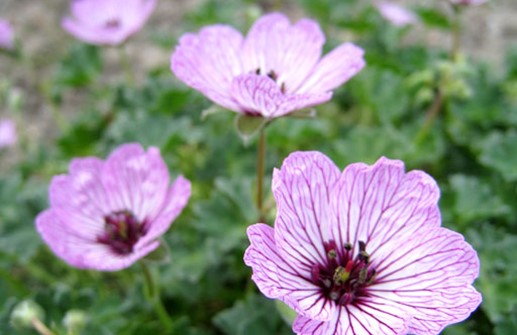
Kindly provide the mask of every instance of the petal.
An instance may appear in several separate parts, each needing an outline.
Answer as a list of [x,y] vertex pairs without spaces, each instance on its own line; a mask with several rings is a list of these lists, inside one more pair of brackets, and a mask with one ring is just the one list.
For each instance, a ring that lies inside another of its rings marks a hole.
[[65,30],[76,38],[86,43],[97,45],[109,45],[116,46],[122,43],[133,33],[124,27],[117,29],[113,29],[94,27],[89,26],[70,18],[64,18],[62,22],[62,26]]
[[403,161],[391,160],[382,157],[372,167],[361,163],[351,165],[346,168],[333,190],[332,199],[332,218],[337,220],[331,223],[332,236],[339,246],[349,241],[355,249],[360,241],[364,241],[372,259],[378,258],[382,259],[382,252],[390,240],[393,244],[403,243],[404,239],[422,229],[440,226],[440,216],[437,204],[439,196],[439,189],[434,180],[424,172],[416,171],[405,174]]
[[191,185],[189,181],[182,176],[179,176],[174,182],[170,188],[163,204],[162,208],[159,212],[157,217],[150,219],[151,224],[148,232],[138,243],[137,248],[141,243],[145,244],[159,237],[167,231],[174,220],[181,212],[186,205],[191,195]]
[[286,92],[293,93],[307,76],[320,58],[325,38],[319,26],[315,21],[304,19],[292,26],[285,15],[278,13],[274,13],[263,16],[255,22],[247,36],[243,48],[243,64],[246,73],[255,72],[258,68],[261,74],[265,75],[272,71],[278,76],[277,82],[285,84]]
[[318,287],[315,286],[310,280],[310,272],[305,271],[284,260],[279,254],[275,245],[273,228],[264,224],[255,224],[248,228],[247,233],[251,243],[244,256],[244,263],[253,268],[253,274],[252,278],[259,288],[262,293],[269,298],[279,298],[296,311],[304,315],[323,320],[327,320],[334,314],[336,307],[333,302],[329,302],[323,298]]
[[297,93],[321,93],[331,91],[344,83],[359,72],[365,66],[365,62],[363,57],[364,51],[360,48],[351,43],[344,43],[322,58],[308,77],[301,87],[297,89]]
[[339,308],[329,321],[321,321],[315,320],[301,316],[297,317],[293,324],[293,330],[296,334],[311,335],[332,335],[336,334],[345,335],[356,335],[360,334],[371,335],[406,335],[408,328],[408,316],[392,306],[381,303],[377,305],[362,304],[357,306],[352,305]]
[[177,77],[189,86],[201,92],[215,103],[231,110],[239,112],[239,108],[231,98],[230,91],[232,78],[241,73],[240,49],[243,39],[241,33],[229,26],[223,25],[214,25],[202,29],[198,35],[192,34],[186,34],[182,36],[179,43],[171,57],[171,70]]
[[235,102],[239,105],[241,110],[253,115],[260,115],[266,118],[280,117],[293,111],[313,106],[328,101],[331,97],[330,93],[321,94],[289,95],[284,94],[275,82],[267,76],[249,74],[239,76],[234,79],[232,85],[231,92]]
[[278,248],[283,256],[289,263],[310,273],[314,265],[325,263],[327,258],[323,243],[328,240],[327,226],[328,222],[328,205],[331,200],[330,195],[330,190],[339,177],[339,170],[326,156],[318,152],[295,152],[285,159],[280,170],[275,170],[273,175],[272,188],[277,204],[277,218],[275,222],[275,237]]
[[103,183],[106,189],[109,190],[110,197],[116,210],[130,210],[141,221],[156,217],[162,207],[168,191],[169,177],[169,172],[160,154],[159,149],[151,146],[146,153],[140,144],[125,144],[116,149],[107,159],[104,166],[102,177]]
[[158,247],[159,242],[150,243],[142,247],[131,254],[122,256],[113,253],[108,246],[98,243],[94,240],[83,238],[68,228],[71,226],[64,222],[50,209],[40,214],[36,219],[36,227],[43,239],[55,254],[69,264],[80,269],[92,269],[102,271],[114,271],[129,267],[136,261]]
[[36,229],[42,237],[45,242],[56,255],[71,265],[78,268],[86,268],[87,266],[84,262],[83,254],[96,244],[95,243],[94,239],[88,239],[77,234],[76,231],[69,229],[69,225],[62,220],[51,208],[39,214],[36,219]]
[[479,261],[476,253],[469,244],[465,242],[462,235],[443,228],[421,230],[403,241],[394,241],[391,246],[391,252],[382,253],[382,261],[375,265],[378,271],[378,276],[374,285],[367,289],[371,295],[380,299],[384,299],[395,302],[413,316],[411,327],[416,333],[425,335],[438,334],[446,326],[466,319],[470,314],[481,303],[481,296],[471,285],[479,272]]
[[112,208],[109,196],[101,180],[101,173],[104,163],[99,159],[91,157],[87,158],[75,159],[71,162],[69,175],[61,175],[53,178],[49,189],[50,204],[53,209],[53,213],[60,218],[67,229],[86,239],[93,240],[103,232],[104,226],[103,218]]

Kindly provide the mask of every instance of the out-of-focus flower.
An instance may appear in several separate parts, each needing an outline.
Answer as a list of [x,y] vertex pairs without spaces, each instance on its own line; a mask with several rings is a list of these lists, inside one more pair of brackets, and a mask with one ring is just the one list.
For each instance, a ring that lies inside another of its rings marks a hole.
[[56,255],[74,267],[106,271],[114,271],[127,267],[159,246],[158,238],[167,231],[173,221],[185,206],[190,196],[190,182],[180,175],[169,188],[169,172],[157,148],[151,147],[147,152],[138,144],[127,144],[118,148],[104,161],[94,157],[75,159],[71,162],[68,175],[60,175],[53,178],[50,187],[50,208],[38,215],[36,222],[37,229],[44,240]]
[[0,119],[0,149],[12,146],[17,142],[17,135],[15,122],[11,119],[6,118],[4,119]]
[[177,77],[188,85],[198,90],[218,105],[240,113],[267,118],[279,117],[294,111],[326,102],[332,97],[332,90],[344,83],[361,70],[365,64],[362,49],[350,43],[343,44],[321,59],[322,48],[325,38],[318,24],[314,20],[302,19],[292,26],[285,14],[273,13],[264,16],[255,22],[245,39],[239,31],[227,25],[214,25],[203,28],[198,34],[188,33],[182,37],[171,58],[171,69]]
[[460,234],[441,227],[441,218],[438,206],[439,190],[434,180],[422,171],[405,172],[402,161],[381,158],[372,166],[360,163],[350,165],[342,172],[325,156],[318,152],[298,152],[290,155],[279,170],[274,171],[272,185],[278,212],[274,228],[264,224],[257,224],[247,228],[251,244],[244,256],[245,263],[253,269],[253,279],[263,294],[270,298],[279,299],[299,313],[292,327],[297,334],[388,335],[408,334],[437,335],[448,325],[464,320],[481,303],[481,296],[471,285],[479,271],[479,261],[476,253]]
[[14,36],[13,29],[11,25],[8,21],[5,20],[0,18],[0,48],[2,48],[8,50],[12,50],[14,47]]
[[487,2],[489,0],[448,0],[454,5],[473,6],[480,5]]
[[418,22],[418,18],[415,13],[404,7],[400,5],[393,3],[383,1],[376,4],[377,10],[378,8],[380,15],[397,27],[402,27],[407,25],[414,24]]
[[78,39],[90,44],[103,45],[119,45],[125,41],[142,27],[153,11],[156,5],[156,0],[72,0],[70,7],[71,15],[62,19],[62,26],[65,30]]

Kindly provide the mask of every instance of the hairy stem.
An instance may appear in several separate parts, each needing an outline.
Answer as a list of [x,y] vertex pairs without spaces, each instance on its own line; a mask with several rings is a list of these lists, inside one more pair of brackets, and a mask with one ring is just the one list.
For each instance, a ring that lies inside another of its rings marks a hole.
[[140,261],[141,268],[144,274],[144,278],[146,285],[145,291],[145,295],[148,300],[152,305],[159,319],[166,331],[170,331],[172,329],[173,325],[172,319],[166,310],[161,300],[159,291],[154,281],[150,270],[144,261]]
[[37,318],[33,318],[32,321],[31,321],[34,328],[39,334],[44,335],[55,335],[42,321]]
[[452,36],[451,38],[452,42],[450,54],[451,59],[453,62],[457,61],[460,52],[461,46],[461,39],[462,35],[461,24],[461,8],[457,5],[453,5],[453,10],[454,14],[453,21]]
[[444,97],[442,92],[440,88],[438,88],[435,94],[435,97],[431,105],[427,111],[424,123],[422,127],[418,133],[415,139],[415,144],[420,144],[424,140],[428,133],[435,120],[443,106],[444,101]]
[[259,136],[259,140],[257,154],[257,208],[259,215],[259,223],[264,221],[263,196],[263,181],[265,170],[265,148],[266,144],[265,133],[265,126],[260,131]]
[[127,48],[123,45],[119,47],[120,57],[121,62],[123,67],[127,82],[132,86],[134,86],[136,82],[134,72],[130,62],[129,57],[127,50]]

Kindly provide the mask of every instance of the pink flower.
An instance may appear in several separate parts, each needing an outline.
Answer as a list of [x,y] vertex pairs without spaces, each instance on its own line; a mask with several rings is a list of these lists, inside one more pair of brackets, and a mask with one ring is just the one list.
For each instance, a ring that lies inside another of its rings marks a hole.
[[190,182],[181,176],[176,179],[170,187],[168,170],[157,148],[151,147],[147,152],[138,144],[127,144],[118,148],[104,161],[94,157],[75,159],[71,162],[68,175],[60,175],[53,178],[50,187],[50,208],[39,214],[36,220],[36,226],[43,239],[56,255],[71,265],[80,268],[107,271],[119,270],[127,267],[159,246],[158,238],[167,231],[173,221],[185,206],[190,196]]
[[244,256],[245,263],[253,269],[253,279],[263,294],[270,298],[280,299],[299,313],[292,327],[297,334],[384,335],[416,334],[421,335],[437,335],[447,325],[464,320],[481,303],[481,296],[471,285],[479,270],[479,261],[476,253],[460,234],[441,227],[440,212],[438,206],[439,190],[434,180],[421,170],[405,173],[403,162],[381,158],[372,166],[359,163],[350,165],[342,172],[325,156],[318,152],[298,152],[290,155],[284,162],[281,169],[274,171],[272,186],[278,209],[274,228],[264,224],[251,225],[247,230],[251,243]]
[[17,137],[16,126],[13,120],[9,119],[5,118],[7,119],[0,119],[0,149],[13,146],[17,141]]
[[177,77],[188,85],[198,90],[218,105],[236,112],[268,118],[280,117],[293,111],[323,103],[331,99],[333,89],[341,85],[361,70],[365,64],[363,57],[363,50],[350,43],[342,44],[327,55],[320,59],[325,38],[319,26],[314,20],[302,19],[292,26],[285,15],[276,13],[263,16],[253,25],[246,38],[238,31],[228,25],[214,25],[203,28],[198,34],[187,33],[182,37],[171,58],[171,69]]
[[378,10],[382,17],[383,17],[394,25],[398,27],[402,27],[407,25],[414,24],[418,22],[418,17],[411,11],[404,7],[397,4],[383,1],[376,4]]
[[473,6],[480,5],[485,3],[489,0],[448,0],[454,5]]
[[0,48],[8,50],[10,50],[14,49],[14,35],[13,30],[11,24],[7,21],[3,19],[0,19]]
[[71,5],[71,17],[65,17],[62,21],[62,27],[69,33],[78,39],[90,44],[103,45],[118,45],[124,42],[132,35],[141,29],[153,11],[156,5],[156,0],[72,0]]

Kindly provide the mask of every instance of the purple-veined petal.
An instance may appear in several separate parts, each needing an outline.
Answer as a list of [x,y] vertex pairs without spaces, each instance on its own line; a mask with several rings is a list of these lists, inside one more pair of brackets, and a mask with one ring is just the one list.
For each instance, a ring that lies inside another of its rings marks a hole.
[[158,148],[150,147],[146,153],[140,144],[125,144],[120,147],[111,154],[105,162],[102,178],[104,186],[110,190],[111,198],[117,210],[130,210],[141,221],[155,217],[162,207],[163,201],[166,195],[169,182],[169,173],[167,167],[161,158]]
[[243,45],[242,58],[245,71],[249,73],[259,70],[261,75],[266,75],[273,71],[277,77],[277,83],[284,84],[286,93],[294,93],[294,88],[298,87],[319,60],[325,38],[318,24],[314,21],[306,19],[301,20],[294,25],[290,24],[289,20],[285,15],[278,13],[273,13],[264,16],[257,20],[250,30]]
[[112,204],[100,178],[102,169],[104,163],[98,158],[88,158],[74,159],[70,165],[70,174],[57,176],[52,179],[49,192],[50,202],[54,215],[60,217],[63,223],[68,226],[67,231],[73,232],[77,235],[86,239],[93,240],[104,230],[104,215],[112,210]]
[[162,207],[158,213],[157,217],[150,219],[153,223],[146,235],[138,242],[144,244],[162,235],[167,231],[174,220],[181,212],[186,205],[191,195],[191,185],[189,181],[182,176],[179,176],[172,184],[166,196]]
[[293,324],[293,330],[296,334],[303,335],[329,335],[333,334],[348,335],[407,335],[409,316],[403,313],[398,309],[386,304],[381,303],[377,305],[362,304],[358,306],[351,305],[351,306],[340,307],[329,321],[323,321],[315,320],[301,316],[298,316]]
[[263,294],[270,298],[279,298],[292,308],[298,312],[316,319],[323,320],[327,320],[335,313],[336,307],[333,302],[329,302],[320,295],[319,288],[310,281],[310,271],[308,272],[304,269],[284,260],[280,255],[275,247],[275,238],[273,228],[264,224],[256,224],[249,227],[247,231],[251,244],[246,251],[244,258],[245,264],[253,268],[253,274],[252,278]]
[[364,51],[352,43],[344,43],[322,58],[309,75],[304,83],[299,88],[295,88],[297,93],[321,93],[331,91],[344,83],[359,72],[366,64],[363,57]]
[[230,26],[222,25],[214,25],[202,29],[198,34],[186,34],[182,37],[171,58],[171,70],[177,77],[191,87],[197,89],[214,102],[228,109],[239,112],[239,106],[232,100],[230,92],[232,79],[242,72],[239,52],[243,39],[242,34]]
[[284,162],[280,170],[275,170],[273,174],[272,190],[276,200],[278,209],[277,218],[275,222],[275,240],[280,251],[288,262],[310,271],[315,264],[322,264],[327,258],[323,243],[328,239],[327,224],[329,217],[329,206],[332,187],[339,177],[339,170],[327,157],[318,152],[292,153]]
[[273,118],[282,116],[294,111],[316,105],[330,100],[332,93],[326,93],[320,94],[288,95],[284,94],[275,82],[267,76],[249,74],[236,77],[233,81],[231,92],[235,101],[245,113],[253,115],[259,115],[266,118]]
[[403,240],[394,240],[389,242],[381,257],[382,261],[377,264],[378,276],[375,284],[370,289],[371,294],[378,299],[386,299],[399,304],[402,309],[406,309],[413,317],[411,326],[416,333],[426,335],[438,334],[446,325],[464,320],[470,315],[471,311],[477,307],[481,301],[481,295],[468,285],[478,276],[479,268],[479,261],[475,252],[470,245],[465,242],[462,235],[443,228],[434,229],[424,229]]
[[50,209],[38,215],[36,219],[36,227],[43,239],[55,254],[64,260],[69,264],[80,269],[93,269],[103,271],[116,271],[128,267],[140,258],[148,254],[159,246],[159,242],[156,241],[143,246],[131,254],[125,255],[119,255],[115,254],[105,245],[100,244],[94,239],[86,239],[77,235],[75,231],[70,230],[71,225],[67,221],[66,223]]
[[371,167],[364,164],[353,164],[347,167],[341,176],[333,192],[333,205],[332,210],[337,221],[331,224],[332,235],[338,246],[348,242],[356,249],[359,241],[364,241],[372,258],[383,257],[377,249],[382,247],[387,241],[400,239],[412,235],[415,231],[429,227],[438,227],[440,223],[440,217],[437,203],[439,196],[439,190],[434,180],[425,173],[417,171],[405,174],[403,162],[381,158]]

